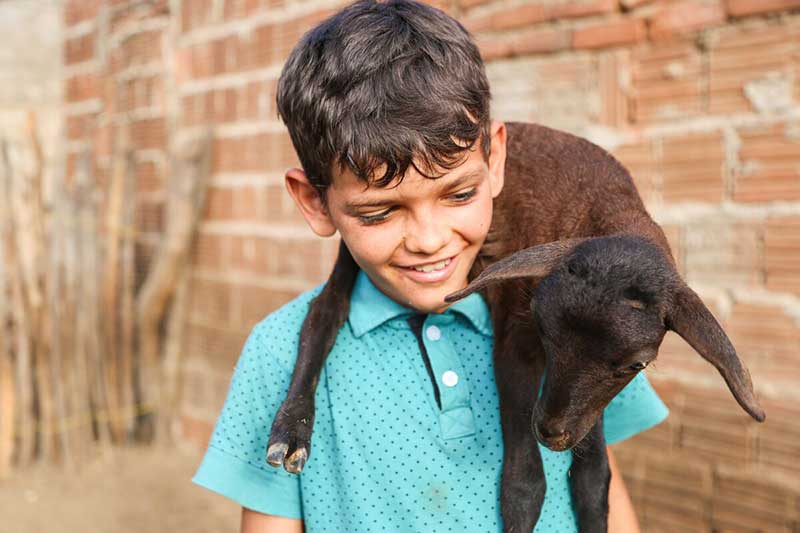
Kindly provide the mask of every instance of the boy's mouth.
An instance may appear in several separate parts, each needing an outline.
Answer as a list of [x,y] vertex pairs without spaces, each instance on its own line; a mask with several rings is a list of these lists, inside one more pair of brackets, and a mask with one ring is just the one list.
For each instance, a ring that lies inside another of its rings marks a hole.
[[408,277],[414,281],[420,283],[431,283],[440,282],[450,277],[454,269],[457,262],[457,256],[452,256],[438,261],[407,266],[400,266],[400,270]]
[[444,269],[451,262],[452,258],[447,258],[438,262],[423,264],[421,265],[405,267],[411,269],[415,270],[419,272],[426,272],[438,271]]

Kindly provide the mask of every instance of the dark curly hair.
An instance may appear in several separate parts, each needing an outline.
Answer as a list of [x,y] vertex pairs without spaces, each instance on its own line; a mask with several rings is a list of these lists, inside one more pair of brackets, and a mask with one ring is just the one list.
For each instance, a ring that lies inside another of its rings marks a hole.
[[[334,164],[338,164],[340,171],[347,167],[365,183],[382,187],[403,176],[410,165],[423,175],[433,178],[435,168],[455,168],[478,141],[485,160],[489,155],[490,89],[479,50],[466,29],[450,16],[428,5],[408,0],[375,1],[365,0],[349,5],[306,33],[290,54],[279,79],[277,94],[277,109],[289,132],[300,161],[309,179],[324,199]],[[374,174],[385,164],[385,172],[379,177]]]

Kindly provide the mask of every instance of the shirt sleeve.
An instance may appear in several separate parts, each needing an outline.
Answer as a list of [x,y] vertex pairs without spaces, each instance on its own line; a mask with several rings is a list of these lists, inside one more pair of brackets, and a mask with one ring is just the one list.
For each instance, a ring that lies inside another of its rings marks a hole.
[[225,402],[212,434],[208,448],[192,481],[197,484],[227,497],[248,508],[262,513],[292,518],[302,518],[302,509],[299,477],[267,464],[265,458],[272,420],[288,389],[291,372],[266,350],[269,322],[262,321],[253,328],[245,343],[233,374]]
[[649,382],[644,372],[641,372],[614,397],[604,411],[603,419],[606,444],[613,444],[624,440],[658,424],[666,418],[669,412],[667,408]]

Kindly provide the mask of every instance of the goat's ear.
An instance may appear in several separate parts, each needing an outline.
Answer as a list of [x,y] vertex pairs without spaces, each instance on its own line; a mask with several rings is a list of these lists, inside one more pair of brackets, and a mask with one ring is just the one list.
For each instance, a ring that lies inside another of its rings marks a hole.
[[521,278],[544,277],[557,265],[564,256],[573,250],[575,246],[588,239],[582,238],[566,239],[523,249],[492,264],[485,269],[465,288],[445,297],[446,302],[454,302],[499,281]]
[[749,372],[737,355],[735,349],[717,321],[695,292],[683,283],[675,295],[672,308],[666,319],[666,326],[677,333],[685,340],[704,358],[717,368],[740,406],[757,421],[764,422],[765,414],[755,397]]

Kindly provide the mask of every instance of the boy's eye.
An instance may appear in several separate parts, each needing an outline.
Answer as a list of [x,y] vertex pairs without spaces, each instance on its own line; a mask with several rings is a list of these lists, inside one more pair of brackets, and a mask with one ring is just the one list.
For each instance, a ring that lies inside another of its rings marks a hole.
[[450,198],[455,200],[461,202],[465,201],[473,197],[477,192],[477,188],[474,188],[467,191],[451,195]]
[[368,214],[364,214],[358,215],[358,219],[364,224],[374,224],[385,220],[393,208],[388,208],[382,211]]

